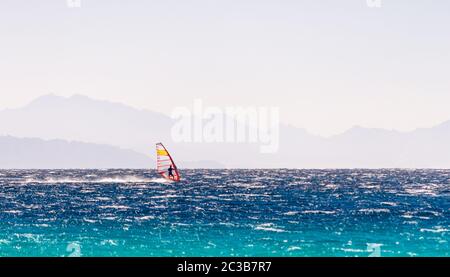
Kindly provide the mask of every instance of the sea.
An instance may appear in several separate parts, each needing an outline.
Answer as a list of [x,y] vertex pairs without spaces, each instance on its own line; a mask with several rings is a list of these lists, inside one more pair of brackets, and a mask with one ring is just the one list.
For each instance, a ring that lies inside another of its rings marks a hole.
[[154,170],[113,169],[108,170],[0,170],[0,256],[5,257],[207,257],[215,256],[232,257],[450,257],[450,170],[355,170],[351,169],[333,170],[181,170],[182,182],[173,183],[160,178]]

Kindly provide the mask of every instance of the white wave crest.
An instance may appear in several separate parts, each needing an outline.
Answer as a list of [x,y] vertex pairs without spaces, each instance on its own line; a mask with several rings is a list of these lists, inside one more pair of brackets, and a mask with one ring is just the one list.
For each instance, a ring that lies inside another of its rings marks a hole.
[[109,177],[92,179],[74,178],[59,178],[55,177],[44,179],[36,179],[30,178],[25,180],[23,183],[28,184],[32,183],[43,184],[68,184],[89,183],[93,183],[91,184],[100,183],[110,184],[143,183],[171,183],[171,181],[163,178],[146,178],[135,176],[123,176],[119,177]]

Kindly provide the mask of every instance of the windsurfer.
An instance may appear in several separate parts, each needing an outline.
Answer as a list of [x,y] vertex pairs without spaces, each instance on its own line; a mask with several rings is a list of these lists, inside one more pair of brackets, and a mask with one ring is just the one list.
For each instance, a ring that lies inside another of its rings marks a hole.
[[169,178],[174,178],[173,171],[174,170],[171,164],[170,167],[168,169],[168,174]]

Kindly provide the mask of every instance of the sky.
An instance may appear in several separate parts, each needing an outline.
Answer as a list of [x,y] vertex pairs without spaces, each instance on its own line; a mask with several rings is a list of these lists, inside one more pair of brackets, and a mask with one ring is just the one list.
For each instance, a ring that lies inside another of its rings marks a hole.
[[176,107],[192,107],[194,99],[202,99],[206,106],[279,106],[283,123],[306,129],[313,134],[328,136],[340,133],[356,125],[371,128],[394,129],[404,131],[433,126],[450,119],[450,2],[439,0],[381,0],[381,8],[369,8],[365,0],[189,0],[126,0],[81,0],[81,8],[69,8],[66,0],[0,0],[0,109],[19,107],[42,95],[51,93],[63,96],[82,94],[94,98],[124,103],[139,108],[162,112],[168,114]]

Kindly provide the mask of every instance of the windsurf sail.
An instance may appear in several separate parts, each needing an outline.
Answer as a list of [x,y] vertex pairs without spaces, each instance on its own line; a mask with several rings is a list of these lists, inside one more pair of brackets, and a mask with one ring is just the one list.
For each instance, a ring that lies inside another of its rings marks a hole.
[[177,182],[181,180],[180,175],[178,169],[173,160],[170,154],[161,142],[156,144],[157,162],[157,171],[160,175],[169,180],[170,180]]

